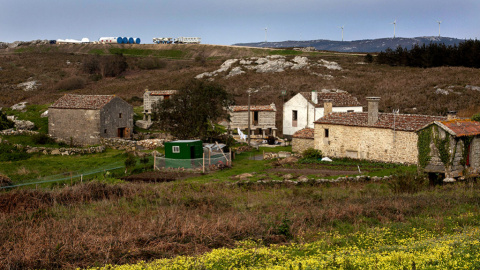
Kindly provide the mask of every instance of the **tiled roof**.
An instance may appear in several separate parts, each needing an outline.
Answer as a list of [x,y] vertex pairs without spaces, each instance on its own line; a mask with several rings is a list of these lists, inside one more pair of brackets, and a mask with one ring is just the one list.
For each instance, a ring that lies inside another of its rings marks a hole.
[[[354,97],[348,93],[346,92],[317,92],[317,97],[318,103],[314,105],[317,107],[323,107],[324,105],[324,99],[328,99],[332,100],[332,103],[333,107],[344,107],[361,106],[356,97]],[[300,92],[300,94],[306,98],[309,102],[313,104],[312,99],[312,92]]]
[[66,94],[55,102],[50,108],[73,109],[89,109],[96,110],[101,108],[111,101],[116,96],[112,95],[82,95]]
[[160,90],[156,91],[150,91],[150,95],[153,96],[161,96],[172,95],[177,93],[177,90]]
[[303,129],[298,131],[293,134],[293,138],[311,139],[314,139],[314,129],[312,128],[305,128]]
[[451,120],[435,122],[438,123],[451,134],[458,137],[479,135],[480,133],[480,122],[475,121],[468,119],[453,119]]
[[[276,107],[274,103],[273,103],[269,105],[250,105],[250,111],[276,111]],[[233,112],[249,111],[248,110],[248,106],[232,106],[231,108]]]
[[320,124],[328,124],[352,126],[384,128],[406,131],[415,131],[434,121],[441,121],[446,120],[447,117],[437,116],[405,114],[379,113],[378,116],[378,121],[373,125],[368,125],[368,112],[349,112],[345,113],[341,112],[335,112],[318,119],[315,123]]

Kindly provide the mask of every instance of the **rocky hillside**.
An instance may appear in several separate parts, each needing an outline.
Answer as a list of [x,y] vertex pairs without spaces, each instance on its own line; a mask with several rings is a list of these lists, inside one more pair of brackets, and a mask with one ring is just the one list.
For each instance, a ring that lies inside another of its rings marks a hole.
[[[136,106],[141,105],[144,90],[177,89],[192,79],[213,81],[222,85],[235,96],[238,105],[247,104],[247,89],[256,88],[260,91],[252,96],[252,104],[265,105],[274,102],[277,106],[277,124],[281,128],[281,113],[284,102],[299,92],[326,89],[339,89],[351,92],[363,105],[367,96],[381,96],[380,109],[386,113],[398,108],[401,113],[411,113],[443,115],[449,110],[456,110],[467,117],[480,109],[480,70],[460,67],[418,68],[394,67],[365,62],[364,55],[332,52],[303,52],[288,50],[225,46],[201,45],[56,45],[29,44],[0,50],[0,107],[10,106],[23,101],[33,104],[49,104],[66,93],[89,94],[116,94]],[[125,69],[115,76],[105,72],[110,63],[126,63]]]
[[388,48],[396,49],[399,45],[405,48],[410,48],[416,44],[422,45],[423,44],[437,43],[449,45],[453,45],[458,44],[464,40],[454,38],[444,37],[433,37],[397,38],[388,38],[364,40],[346,41],[319,40],[301,41],[264,42],[250,43],[245,43],[233,44],[239,46],[259,47],[278,48],[288,48],[295,47],[299,48],[304,47],[312,47],[318,50],[322,50],[342,52],[361,52],[368,53],[385,51]]

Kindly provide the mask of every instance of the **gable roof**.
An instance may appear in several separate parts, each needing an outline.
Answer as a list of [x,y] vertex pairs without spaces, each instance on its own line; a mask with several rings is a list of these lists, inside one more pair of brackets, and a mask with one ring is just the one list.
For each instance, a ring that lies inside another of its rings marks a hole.
[[314,129],[312,128],[304,128],[294,133],[292,137],[295,138],[310,139],[314,139]]
[[[276,107],[274,103],[273,103],[269,105],[250,105],[250,111],[271,111],[275,112],[276,111]],[[230,107],[233,112],[249,111],[248,110],[248,106],[243,106],[232,106]]]
[[352,126],[380,128],[393,129],[403,131],[415,131],[424,126],[434,121],[441,121],[446,120],[446,117],[440,116],[419,115],[411,114],[405,114],[379,113],[378,116],[378,121],[373,125],[368,125],[368,112],[334,112],[323,117],[314,122],[316,124],[327,124]]
[[82,95],[66,94],[55,102],[55,103],[50,106],[50,108],[69,109],[85,109],[96,110],[100,109],[111,101],[116,95]]
[[173,95],[177,93],[177,90],[160,90],[156,91],[149,91],[149,95],[152,96],[162,96]]
[[[472,136],[480,135],[480,122],[475,121],[468,119],[451,119],[453,120],[440,121],[436,121],[431,124],[436,124],[442,128],[450,134],[457,137]],[[425,126],[427,127],[431,125]],[[426,127],[420,128],[422,129]]]
[[339,90],[332,90],[329,92],[325,91],[320,92],[316,92],[317,96],[318,103],[316,105],[312,101],[312,92],[300,92],[301,95],[309,102],[317,107],[323,107],[324,105],[323,99],[328,99],[332,100],[332,107],[348,107],[361,106],[357,99],[347,92]]

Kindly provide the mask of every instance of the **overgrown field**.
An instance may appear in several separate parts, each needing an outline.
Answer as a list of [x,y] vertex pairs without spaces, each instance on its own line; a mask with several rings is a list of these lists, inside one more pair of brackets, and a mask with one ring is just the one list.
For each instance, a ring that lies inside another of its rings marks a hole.
[[[110,264],[131,264],[163,258],[173,258],[173,260],[156,262],[168,269],[177,266],[181,269],[187,269],[189,264],[196,269],[210,268],[223,269],[231,266],[249,268],[278,267],[299,269],[299,265],[322,267],[328,264],[335,268],[376,264],[380,267],[389,264],[394,267],[417,265],[446,265],[446,260],[463,258],[464,264],[469,265],[467,254],[476,260],[478,251],[478,227],[480,223],[480,184],[473,182],[431,187],[419,181],[417,191],[397,188],[402,179],[396,178],[390,181],[326,184],[256,184],[252,182],[243,184],[186,182],[182,181],[156,184],[144,183],[126,183],[108,184],[97,181],[53,190],[15,190],[0,193],[0,253],[0,267],[13,269],[34,268],[85,268]],[[201,256],[192,258],[176,256]],[[269,246],[279,244],[288,246]]]

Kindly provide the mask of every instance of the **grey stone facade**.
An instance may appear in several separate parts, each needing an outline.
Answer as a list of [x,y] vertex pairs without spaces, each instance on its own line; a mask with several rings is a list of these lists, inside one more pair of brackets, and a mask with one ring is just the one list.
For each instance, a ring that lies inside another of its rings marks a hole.
[[49,107],[49,133],[51,136],[69,143],[71,142],[77,145],[86,145],[99,144],[102,138],[131,138],[133,130],[133,107],[129,104],[120,98],[115,96],[99,96],[66,95]]
[[[251,134],[254,138],[259,137],[272,136],[276,137],[276,131],[277,129],[275,125],[276,115],[276,109],[275,104],[271,103],[273,104],[263,106],[255,105],[250,105],[250,126]],[[229,125],[232,130],[236,130],[238,128],[248,135],[248,106],[234,106],[231,108],[230,117],[231,117]]]

